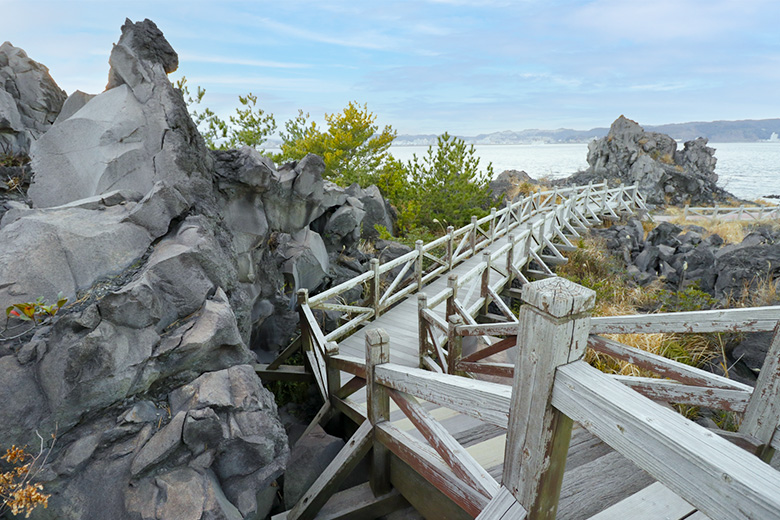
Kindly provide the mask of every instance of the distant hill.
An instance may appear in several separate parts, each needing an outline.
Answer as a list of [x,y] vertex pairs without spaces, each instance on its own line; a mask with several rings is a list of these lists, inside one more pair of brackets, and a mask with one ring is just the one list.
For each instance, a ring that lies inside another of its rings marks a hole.
[[[769,140],[773,133],[780,135],[780,118],[775,119],[727,121],[676,123],[654,126],[642,125],[645,130],[664,133],[681,142],[705,136],[711,142],[756,142]],[[552,130],[531,129],[518,131],[503,131],[473,136],[458,136],[469,144],[484,144],[488,145],[509,144],[558,143],[586,143],[593,139],[607,135],[609,128],[600,127],[587,130],[560,129]],[[423,135],[399,135],[393,144],[398,146],[415,145],[434,145],[438,136],[430,134]]]

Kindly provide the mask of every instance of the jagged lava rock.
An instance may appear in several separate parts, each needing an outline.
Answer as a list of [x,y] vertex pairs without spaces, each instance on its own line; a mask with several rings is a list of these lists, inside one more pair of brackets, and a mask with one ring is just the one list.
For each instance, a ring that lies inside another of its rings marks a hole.
[[636,122],[621,116],[611,126],[607,136],[590,142],[588,146],[588,170],[574,175],[566,181],[571,184],[584,183],[591,181],[600,182],[605,178],[612,183],[622,183],[628,185],[638,184],[640,191],[649,203],[656,204],[672,203],[711,204],[717,201],[726,201],[735,197],[716,185],[718,177],[714,170],[716,165],[715,150],[706,146],[708,140],[701,138],[686,142],[682,150],[678,150],[676,141],[667,135],[655,132],[647,132]]
[[65,92],[57,86],[46,67],[28,57],[26,52],[6,41],[0,47],[0,152],[6,152],[16,155],[28,155],[31,142],[43,135],[54,122],[67,97]]
[[[71,116],[58,122],[32,146],[31,153],[36,178],[28,193],[36,207],[56,206],[116,189],[127,188],[146,194],[157,181],[164,181],[179,190],[191,206],[208,206],[211,183],[209,173],[211,163],[182,98],[167,78],[167,74],[175,69],[178,63],[175,53],[154,23],[148,20],[132,24],[128,19],[122,28],[122,36],[113,49],[109,61],[111,67],[107,90],[87,102]],[[193,142],[200,142],[202,146],[192,146]]]

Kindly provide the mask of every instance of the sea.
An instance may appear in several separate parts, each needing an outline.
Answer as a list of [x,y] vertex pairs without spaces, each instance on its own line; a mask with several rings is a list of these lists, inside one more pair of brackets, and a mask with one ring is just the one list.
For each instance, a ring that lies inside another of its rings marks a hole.
[[[708,146],[715,148],[717,161],[715,172],[719,175],[718,185],[741,199],[751,200],[780,197],[780,141],[768,141],[766,142],[734,143],[709,143]],[[587,169],[587,143],[579,144],[529,144],[507,145],[474,145],[476,154],[480,159],[480,166],[485,166],[491,162],[496,176],[503,171],[512,169],[523,170],[535,179],[544,178],[556,179],[568,176],[577,171]],[[415,154],[421,160],[427,152],[428,146],[391,146],[390,151],[395,158],[405,162],[412,159]]]

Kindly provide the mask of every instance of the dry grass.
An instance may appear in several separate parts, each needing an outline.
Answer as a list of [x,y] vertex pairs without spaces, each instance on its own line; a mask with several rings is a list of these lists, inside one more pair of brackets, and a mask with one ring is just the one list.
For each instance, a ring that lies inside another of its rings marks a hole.
[[[702,297],[707,295],[690,288],[684,293],[672,293],[664,288],[662,282],[658,281],[646,287],[637,287],[627,279],[621,262],[610,255],[602,241],[590,238],[579,242],[580,249],[569,254],[569,262],[558,269],[558,274],[596,291],[597,295],[593,316],[612,316],[638,314],[649,310],[672,311],[678,310],[674,306],[697,306],[710,303]],[[605,336],[618,342],[690,365],[701,366],[722,354],[722,345],[713,335],[671,334],[622,334]],[[658,376],[628,363],[589,350],[586,356],[587,361],[603,372],[625,375],[651,377]]]

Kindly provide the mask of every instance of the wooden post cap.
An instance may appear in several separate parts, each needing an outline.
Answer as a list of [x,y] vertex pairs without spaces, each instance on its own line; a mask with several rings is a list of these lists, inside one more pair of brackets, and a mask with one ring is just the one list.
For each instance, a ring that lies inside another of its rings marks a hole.
[[367,345],[374,345],[385,344],[389,343],[389,336],[387,332],[383,329],[372,329],[365,332],[365,340]]
[[522,289],[522,301],[554,317],[559,318],[588,311],[595,305],[596,292],[561,277],[553,277],[525,284]]

